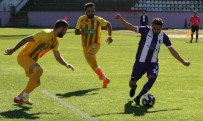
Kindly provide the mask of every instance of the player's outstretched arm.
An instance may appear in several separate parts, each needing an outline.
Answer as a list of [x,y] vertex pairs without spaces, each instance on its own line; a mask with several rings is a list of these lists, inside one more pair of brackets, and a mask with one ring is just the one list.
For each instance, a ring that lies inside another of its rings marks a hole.
[[24,38],[17,44],[16,45],[14,48],[7,48],[5,51],[4,55],[11,55],[22,46],[26,44],[27,42],[32,41],[34,42],[35,41],[33,37],[34,36],[28,36]]
[[112,27],[110,22],[108,22],[106,26],[107,28],[108,33],[108,37],[106,42],[109,44],[111,44],[113,41],[112,36],[111,38],[112,32]]
[[67,67],[67,68],[71,68],[72,70],[73,71],[74,71],[74,67],[70,64],[66,62],[64,58],[61,56],[59,51],[53,51],[55,58],[59,63]]
[[184,65],[187,66],[191,65],[190,64],[190,62],[188,61],[183,60],[176,50],[172,47],[170,48],[169,49],[170,53],[172,54],[174,58],[175,58]]
[[75,35],[79,35],[83,33],[78,29],[75,29]]
[[123,18],[122,17],[120,14],[116,14],[115,17],[115,19],[119,21],[123,26],[132,31],[133,31],[137,32],[137,28],[136,30],[137,27],[128,22]]

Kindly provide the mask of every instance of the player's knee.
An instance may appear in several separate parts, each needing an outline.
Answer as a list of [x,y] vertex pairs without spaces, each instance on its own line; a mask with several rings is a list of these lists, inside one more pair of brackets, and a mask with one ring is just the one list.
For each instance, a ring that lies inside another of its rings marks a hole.
[[129,83],[129,87],[132,87],[136,85],[137,81],[133,80],[130,80]]
[[33,69],[33,73],[37,74],[39,77],[43,74],[43,69],[39,66],[38,66]]
[[36,83],[36,87],[40,86],[41,82],[40,84],[40,81],[37,81]]
[[157,77],[153,75],[149,75],[148,77],[148,81],[151,81],[149,82],[154,83],[155,82]]
[[148,75],[148,79],[152,78],[156,79],[156,76],[152,75]]

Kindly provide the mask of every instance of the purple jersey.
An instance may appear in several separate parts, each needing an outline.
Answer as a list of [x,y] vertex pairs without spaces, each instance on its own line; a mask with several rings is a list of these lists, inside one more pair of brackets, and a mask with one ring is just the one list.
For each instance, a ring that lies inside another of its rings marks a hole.
[[167,35],[162,31],[158,34],[160,35],[153,35],[152,28],[145,26],[140,26],[142,27],[137,27],[137,32],[140,33],[141,33],[141,38],[139,44],[139,45],[136,56],[136,60],[137,62],[150,63],[157,63],[158,61],[158,55],[160,48],[161,44],[164,43],[168,48],[172,47],[171,43]]

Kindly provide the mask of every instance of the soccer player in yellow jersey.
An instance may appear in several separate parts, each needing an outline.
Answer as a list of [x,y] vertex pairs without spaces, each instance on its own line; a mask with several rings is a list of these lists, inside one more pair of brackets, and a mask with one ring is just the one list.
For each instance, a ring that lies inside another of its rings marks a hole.
[[18,49],[22,46],[25,45],[21,52],[18,55],[17,59],[20,66],[24,69],[26,74],[29,78],[29,82],[28,82],[26,87],[25,88],[18,96],[14,97],[14,103],[20,104],[23,103],[31,105],[33,104],[29,98],[29,94],[36,88],[40,85],[40,78],[43,72],[43,70],[37,62],[37,60],[50,50],[52,50],[56,60],[61,64],[68,68],[74,69],[72,65],[66,62],[60,54],[59,50],[59,46],[58,37],[61,38],[65,35],[68,28],[68,23],[64,20],[57,20],[53,29],[54,30],[44,30],[32,35],[26,37],[21,40],[15,47],[11,48],[5,50],[5,55],[11,55]]
[[113,41],[111,37],[112,31],[111,23],[102,18],[98,16],[95,16],[95,7],[94,3],[89,2],[91,3],[85,3],[84,7],[86,15],[80,16],[77,22],[77,24],[75,28],[75,34],[78,35],[82,35],[82,44],[84,55],[86,60],[90,66],[98,76],[100,80],[103,80],[103,88],[106,88],[108,84],[110,81],[105,75],[100,67],[98,66],[96,58],[96,54],[99,50],[101,42],[101,27],[107,27],[108,33],[107,43],[109,44]]

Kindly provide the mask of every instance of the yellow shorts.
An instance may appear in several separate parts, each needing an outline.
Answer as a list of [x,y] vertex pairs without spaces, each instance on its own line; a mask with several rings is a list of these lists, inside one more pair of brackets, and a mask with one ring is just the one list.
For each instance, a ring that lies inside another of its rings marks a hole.
[[83,48],[83,49],[85,55],[90,54],[94,55],[98,52],[100,48],[100,44],[92,43],[89,47],[85,48]]
[[32,65],[36,63],[36,61],[35,61],[28,56],[24,55],[18,55],[17,59],[18,63],[25,71],[26,76],[30,77],[29,76],[30,74],[29,70]]

